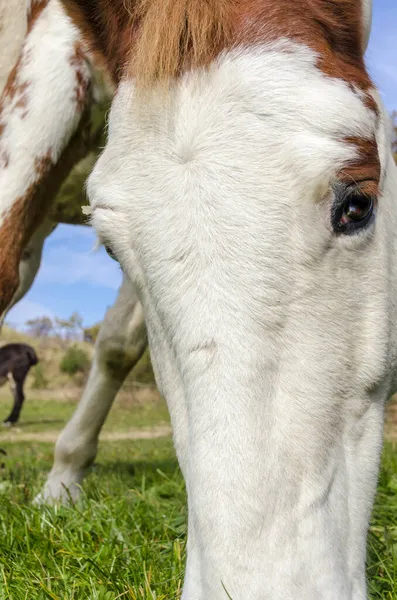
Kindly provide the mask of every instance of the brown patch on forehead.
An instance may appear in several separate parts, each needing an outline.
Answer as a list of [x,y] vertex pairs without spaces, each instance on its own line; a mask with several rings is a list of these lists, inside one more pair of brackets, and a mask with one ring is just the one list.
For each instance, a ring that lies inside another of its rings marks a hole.
[[[326,76],[342,80],[349,86],[353,93],[359,95],[367,108],[378,114],[378,107],[371,93],[373,86],[364,64],[364,22],[362,4],[360,0],[265,0],[248,0],[239,8],[239,34],[243,44],[256,44],[285,38],[305,45],[317,53],[317,66]],[[356,147],[358,156],[340,174],[340,179],[347,182],[374,181],[377,189],[381,170],[376,138],[367,139],[358,137],[354,138],[345,137],[343,141]]]
[[[364,42],[362,4],[360,0],[249,0],[239,1],[217,0],[112,0],[63,0],[63,5],[90,43],[104,58],[116,81],[120,78],[127,63],[132,62],[132,74],[139,79],[153,82],[162,78],[173,78],[186,69],[206,66],[223,50],[239,45],[251,45],[284,38],[304,43],[318,53],[318,66],[327,75],[343,79],[351,85],[366,91],[371,85],[363,60]],[[375,108],[373,101],[369,97],[368,102]]]
[[366,192],[373,196],[377,196],[379,189],[379,184],[381,173],[381,168],[376,140],[374,138],[366,140],[361,138],[347,137],[344,141],[349,144],[355,146],[358,154],[356,159],[351,161],[338,175],[339,180],[347,184],[356,184]]
[[[302,43],[317,53],[317,66],[326,76],[344,80],[354,93],[359,93],[368,108],[377,113],[377,106],[370,92],[372,85],[364,64],[364,26],[362,0],[124,0],[63,0],[64,6],[90,42],[104,58],[116,81],[121,77],[125,65],[129,65],[129,74],[137,78],[137,82],[149,86],[162,80],[167,81],[178,76],[186,69],[205,67],[222,51],[236,47],[246,47],[276,41],[282,38]],[[379,160],[375,141],[370,143],[371,153],[369,153],[366,140],[357,139],[355,143],[360,153],[362,163],[354,165],[354,174],[360,169],[370,172]]]
[[[362,4],[360,0],[248,0],[239,4],[237,20],[239,38],[243,44],[253,44],[285,38],[304,44],[318,53],[318,66],[326,75],[344,80],[351,86],[355,86],[366,92],[372,85],[364,64],[364,41]],[[370,102],[376,106],[371,97]]]

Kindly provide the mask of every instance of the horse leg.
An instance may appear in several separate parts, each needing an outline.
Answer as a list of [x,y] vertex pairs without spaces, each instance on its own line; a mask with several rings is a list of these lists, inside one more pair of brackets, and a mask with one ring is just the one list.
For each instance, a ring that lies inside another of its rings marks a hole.
[[23,390],[24,381],[25,381],[28,370],[20,371],[14,373],[12,372],[8,373],[8,378],[10,385],[11,390],[14,398],[14,404],[12,410],[10,414],[4,421],[4,423],[12,425],[18,422],[20,414],[25,398]]
[[35,279],[41,263],[42,252],[45,239],[53,232],[57,225],[47,217],[34,233],[24,249],[19,264],[19,282],[18,287],[6,311],[0,317],[0,332],[5,319],[10,310],[25,296],[30,289]]
[[86,386],[75,413],[60,435],[56,444],[54,463],[43,490],[36,501],[50,501],[76,499],[79,493],[79,487],[89,467],[96,457],[99,434],[118,391],[130,371],[142,355],[147,345],[147,337],[142,308],[137,298],[135,290],[130,282],[124,279],[115,303],[107,312],[96,343],[94,359]]

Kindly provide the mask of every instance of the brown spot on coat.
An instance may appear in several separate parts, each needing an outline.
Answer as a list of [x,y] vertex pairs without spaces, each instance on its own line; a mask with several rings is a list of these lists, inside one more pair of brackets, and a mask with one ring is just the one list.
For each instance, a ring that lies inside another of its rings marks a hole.
[[19,72],[22,68],[27,54],[23,50],[17,62],[11,71],[0,99],[0,135],[4,132],[5,126],[2,116],[6,106],[8,107],[9,103],[13,103],[15,108],[20,109],[22,119],[27,113],[26,109],[28,102],[28,91],[30,84],[28,81],[20,81]]
[[8,167],[9,166],[10,158],[9,153],[5,150],[0,148],[0,169],[4,169]]
[[87,102],[87,94],[90,86],[90,82],[85,73],[85,68],[87,63],[87,59],[81,44],[77,41],[74,46],[73,52],[69,60],[70,63],[75,73],[76,79],[76,83],[74,89],[74,99],[80,112],[83,110]]
[[[30,84],[29,81],[20,81],[19,74],[22,68],[29,61],[29,52],[26,46],[26,40],[19,57],[16,63],[10,73],[0,99],[0,117],[6,102],[15,101],[15,107],[23,110],[21,114],[22,119],[26,116],[27,98],[27,92]],[[26,39],[32,30],[37,20],[50,0],[32,0],[28,17]]]
[[89,128],[88,116],[87,114],[82,118],[80,126],[54,166],[51,156],[51,149],[35,160],[34,166],[36,177],[22,196],[16,200],[11,208],[3,217],[0,230],[0,315],[10,303],[19,283],[19,263],[24,249],[32,235],[44,218],[62,183],[74,165],[82,159],[88,151],[87,142],[88,138],[86,133]]
[[118,82],[123,74],[131,46],[131,37],[132,27],[131,18],[126,8],[125,0],[87,0],[62,0],[63,6],[69,16],[82,33],[84,42],[88,51],[94,55],[95,62],[110,73],[114,81]]
[[34,0],[31,2],[30,11],[28,17],[28,33],[31,31],[41,14],[48,4],[50,0]]

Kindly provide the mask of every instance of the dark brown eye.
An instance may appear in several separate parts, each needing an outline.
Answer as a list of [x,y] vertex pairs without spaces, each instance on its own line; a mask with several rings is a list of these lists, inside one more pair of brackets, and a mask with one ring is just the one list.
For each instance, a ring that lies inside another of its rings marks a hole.
[[369,213],[372,213],[373,207],[373,202],[372,198],[364,196],[354,195],[347,199],[343,207],[343,210],[340,221],[342,225],[352,221],[357,222],[361,221],[367,218]]
[[374,215],[374,198],[356,189],[345,189],[343,193],[338,192],[332,216],[332,224],[335,232],[340,233],[353,233],[365,227],[371,222]]

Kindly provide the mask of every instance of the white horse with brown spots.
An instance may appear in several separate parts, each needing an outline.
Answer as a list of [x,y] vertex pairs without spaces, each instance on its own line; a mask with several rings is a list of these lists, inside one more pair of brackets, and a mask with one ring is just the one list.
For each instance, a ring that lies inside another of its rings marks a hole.
[[65,0],[63,4],[111,73],[117,89],[110,116],[108,143],[88,182],[94,228],[138,288],[145,313],[157,381],[168,402],[178,457],[187,487],[189,511],[188,555],[183,600],[253,599],[362,600],[366,598],[365,569],[366,534],[375,491],[381,447],[385,399],[396,389],[397,351],[396,324],[396,280],[397,172],[391,156],[389,122],[364,66],[363,56],[370,29],[370,2],[357,0],[253,0],[243,1],[145,0],[134,2],[95,0]]
[[[74,196],[66,207],[56,193],[63,185],[72,187],[66,176],[71,171],[72,182],[78,181],[87,165],[78,163],[89,152],[96,151],[103,125],[100,118],[107,95],[92,64],[92,57],[83,51],[76,63],[76,46],[80,49],[78,32],[67,18],[58,2],[28,2],[24,0],[0,0],[0,16],[3,27],[0,31],[1,60],[0,65],[0,104],[0,221],[3,227],[0,248],[2,322],[11,308],[28,292],[40,267],[43,243],[59,222],[82,223],[81,204],[84,194],[74,185]],[[43,498],[64,500],[76,496],[87,469],[95,458],[100,430],[121,385],[146,348],[147,338],[142,309],[132,284],[125,278],[114,304],[107,312],[96,342],[94,360],[85,389],[75,414],[60,436],[56,446],[54,465],[43,493]],[[37,169],[50,144],[57,149],[44,169]],[[38,82],[46,77],[55,82],[50,94],[46,85],[40,87]],[[41,44],[50,50],[50,57],[44,54]],[[86,78],[82,84],[82,65],[84,65]],[[18,97],[22,92],[24,96],[22,107]],[[71,170],[76,165],[79,172]]]

